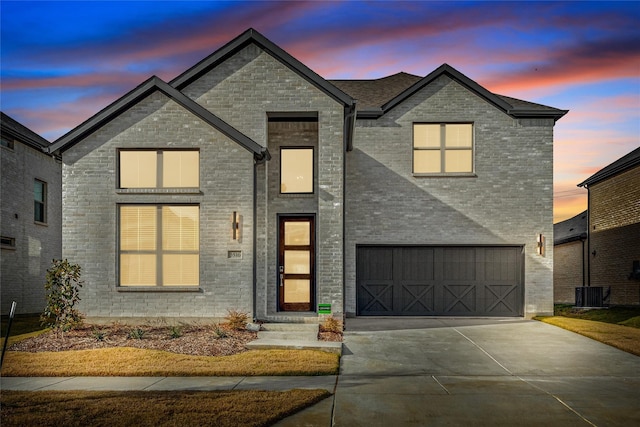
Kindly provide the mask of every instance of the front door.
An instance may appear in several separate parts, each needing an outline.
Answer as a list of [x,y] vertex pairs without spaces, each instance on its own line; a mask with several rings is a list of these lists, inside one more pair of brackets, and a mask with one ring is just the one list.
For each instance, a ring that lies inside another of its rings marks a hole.
[[312,311],[314,302],[315,240],[314,217],[310,216],[284,216],[279,218],[279,238],[278,277],[279,311]]

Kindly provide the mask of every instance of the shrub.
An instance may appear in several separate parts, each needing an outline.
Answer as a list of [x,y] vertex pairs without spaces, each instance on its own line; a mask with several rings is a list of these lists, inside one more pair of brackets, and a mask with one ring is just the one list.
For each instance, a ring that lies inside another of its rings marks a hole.
[[142,340],[145,333],[145,331],[143,329],[139,328],[134,328],[129,331],[128,336],[129,339],[135,339]]
[[320,326],[321,332],[327,332],[342,333],[343,329],[343,325],[341,321],[333,317],[327,317]]
[[246,326],[249,317],[246,312],[242,312],[238,310],[228,310],[228,314],[225,318],[230,328],[234,330],[245,330]]
[[96,340],[97,341],[104,341],[106,335],[105,332],[94,327],[92,331],[92,335]]
[[73,307],[80,301],[79,295],[79,291],[83,283],[80,279],[81,273],[81,268],[79,265],[70,263],[66,260],[52,260],[52,266],[46,271],[46,281],[45,286],[47,304],[41,318],[42,326],[50,327],[57,333],[63,336],[65,332],[72,329],[81,323],[81,316],[77,309]]
[[216,323],[213,327],[216,339],[224,338],[228,337],[228,333],[221,325],[217,324]]
[[182,336],[182,328],[179,326],[173,325],[175,326],[171,326],[169,332],[171,338],[173,339],[178,338]]

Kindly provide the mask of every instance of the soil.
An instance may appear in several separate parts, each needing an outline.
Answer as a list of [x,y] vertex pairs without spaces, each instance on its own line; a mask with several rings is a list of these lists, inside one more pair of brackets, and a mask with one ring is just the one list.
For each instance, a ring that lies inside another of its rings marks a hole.
[[[135,326],[115,324],[109,325],[85,325],[65,333],[61,336],[52,331],[20,341],[12,345],[9,349],[14,351],[37,352],[96,349],[114,347],[131,347],[166,351],[181,354],[201,356],[226,356],[247,351],[245,344],[258,338],[257,333],[245,330],[235,330],[225,324],[192,325],[172,326]],[[319,339],[325,341],[342,341],[342,334],[333,332],[319,332]]]

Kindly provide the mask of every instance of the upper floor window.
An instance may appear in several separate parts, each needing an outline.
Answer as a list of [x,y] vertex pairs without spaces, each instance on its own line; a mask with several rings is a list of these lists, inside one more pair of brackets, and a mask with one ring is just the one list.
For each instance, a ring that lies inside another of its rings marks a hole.
[[34,221],[42,223],[46,223],[46,214],[47,192],[47,183],[36,179],[34,181]]
[[0,146],[8,148],[12,150],[14,149],[14,142],[15,141],[4,138],[0,138]]
[[1,236],[0,241],[0,247],[3,249],[15,249],[16,247],[16,243],[15,238],[5,236]]
[[413,173],[418,174],[466,174],[473,173],[473,124],[450,124],[414,124],[413,149]]
[[199,151],[195,150],[119,150],[119,188],[199,188]]
[[314,193],[314,149],[311,147],[281,147],[280,152],[281,172],[280,193]]

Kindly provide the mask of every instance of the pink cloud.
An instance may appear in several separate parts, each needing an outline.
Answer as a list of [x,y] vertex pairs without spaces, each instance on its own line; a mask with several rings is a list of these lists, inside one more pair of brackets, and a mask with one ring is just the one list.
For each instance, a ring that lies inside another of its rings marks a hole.
[[92,88],[110,86],[119,86],[117,87],[129,86],[134,87],[150,76],[146,74],[138,73],[115,72],[113,73],[92,73],[73,75],[38,78],[4,78],[2,82],[2,90],[9,90],[39,89],[44,88],[73,87],[77,88],[86,87]]

